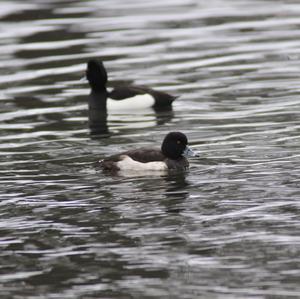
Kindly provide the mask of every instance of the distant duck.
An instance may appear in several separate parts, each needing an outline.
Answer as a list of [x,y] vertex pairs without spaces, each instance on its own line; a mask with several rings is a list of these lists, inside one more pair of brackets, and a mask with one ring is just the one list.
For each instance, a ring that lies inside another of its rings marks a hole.
[[170,132],[165,136],[160,149],[146,148],[131,150],[111,156],[99,161],[99,165],[103,170],[114,171],[153,171],[165,171],[169,169],[184,170],[189,167],[189,163],[186,157],[191,156],[197,156],[188,146],[188,141],[186,135],[180,132]]
[[94,59],[88,61],[86,73],[86,77],[91,88],[91,92],[89,98],[89,110],[93,109],[105,111],[112,109],[136,109],[152,107],[156,110],[162,110],[170,108],[176,97],[163,92],[154,90],[144,86],[137,86],[133,85],[129,86],[123,86],[115,87],[110,93],[107,89],[106,86],[108,79],[106,70],[102,62]]

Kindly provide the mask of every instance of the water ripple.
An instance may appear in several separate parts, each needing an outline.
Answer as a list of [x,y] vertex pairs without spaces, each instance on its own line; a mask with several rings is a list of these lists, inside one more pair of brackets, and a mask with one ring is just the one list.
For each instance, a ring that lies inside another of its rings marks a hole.
[[[4,298],[30,297],[69,298],[250,298],[274,297],[296,298],[299,293],[299,158],[299,45],[300,5],[294,1],[229,1],[214,0],[207,2],[191,0],[159,1],[114,0],[92,1],[32,1],[24,3],[5,1],[0,3],[1,42],[0,109],[0,161],[1,251],[0,296]],[[134,111],[117,111],[109,114],[107,122],[108,132],[102,136],[91,136],[88,127],[87,98],[89,91],[88,83],[79,80],[85,75],[86,61],[91,58],[102,58],[108,71],[110,87],[122,83],[144,84],[179,96],[173,106],[173,111],[159,113],[152,110]],[[94,162],[108,155],[139,146],[159,146],[166,132],[183,130],[200,157],[191,161],[191,168],[188,172],[152,175],[134,174],[105,175],[94,168]]]

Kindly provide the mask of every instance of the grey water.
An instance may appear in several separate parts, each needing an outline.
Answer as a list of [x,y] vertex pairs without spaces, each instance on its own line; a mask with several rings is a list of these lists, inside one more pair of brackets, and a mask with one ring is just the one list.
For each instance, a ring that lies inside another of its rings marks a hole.
[[[66,298],[108,298],[117,299],[185,298],[300,298],[300,82],[300,2],[295,0],[165,0],[97,0],[90,1],[68,0],[34,0],[22,1],[0,1],[0,294],[0,298]],[[88,84],[82,80],[87,61],[92,58],[102,59],[107,67],[111,87],[120,83],[142,84],[179,96],[171,111],[159,113],[152,110],[118,111],[109,115],[107,122],[108,133],[95,137],[89,132],[87,106]],[[189,137],[191,147],[201,156],[190,160],[191,167],[187,172],[165,174],[107,175],[96,169],[93,162],[113,153],[142,146],[159,146],[166,132],[182,131]]]

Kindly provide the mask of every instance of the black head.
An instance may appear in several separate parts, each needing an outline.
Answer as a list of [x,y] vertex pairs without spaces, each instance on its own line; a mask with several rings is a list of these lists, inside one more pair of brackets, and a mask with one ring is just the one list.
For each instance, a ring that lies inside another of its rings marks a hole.
[[94,59],[88,61],[86,73],[86,77],[92,89],[96,91],[101,91],[106,89],[107,77],[107,73],[104,66],[102,62]]
[[183,133],[179,132],[171,132],[166,135],[166,136],[163,141],[161,148],[163,154],[167,157],[172,159],[176,159],[181,158],[183,154],[187,147],[188,142],[187,138]]

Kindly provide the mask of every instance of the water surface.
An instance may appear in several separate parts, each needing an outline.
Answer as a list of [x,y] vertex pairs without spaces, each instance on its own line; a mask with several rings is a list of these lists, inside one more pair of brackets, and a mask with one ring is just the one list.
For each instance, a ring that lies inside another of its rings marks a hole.
[[[57,1],[30,0],[26,1],[2,1],[0,5],[0,64],[0,200],[1,207],[0,234],[0,298],[185,298],[298,298],[300,292],[299,177],[300,135],[299,101],[300,7],[298,1],[213,0],[209,1],[182,0],[168,1],[147,0]],[[84,74],[86,61],[91,58],[101,58],[107,67],[111,86],[120,82],[142,84],[180,96],[174,104],[173,111],[157,113],[151,109],[140,111],[118,111],[109,115],[105,136],[91,136],[88,127],[87,106],[88,84],[80,80]],[[202,157],[192,160],[189,172],[158,175],[108,176],[94,168],[95,161],[113,153],[138,146],[159,145],[167,132],[179,130],[188,135],[192,147]]]

